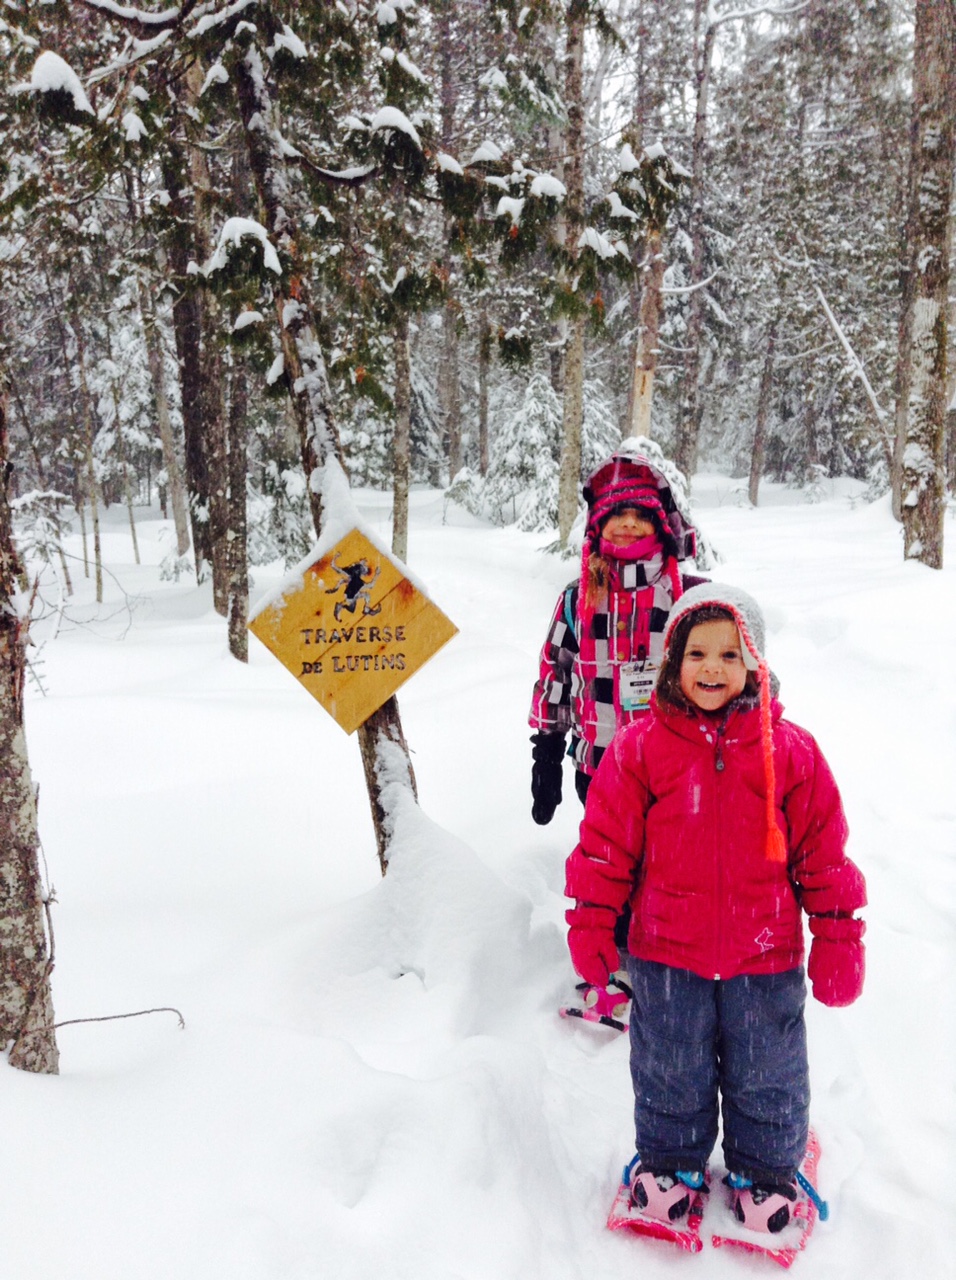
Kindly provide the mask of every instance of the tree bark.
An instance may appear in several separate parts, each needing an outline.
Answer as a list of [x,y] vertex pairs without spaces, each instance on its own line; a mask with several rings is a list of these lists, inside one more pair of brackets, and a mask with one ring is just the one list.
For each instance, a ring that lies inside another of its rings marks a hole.
[[686,349],[677,431],[676,462],[690,486],[697,467],[701,413],[699,401],[699,384],[703,327],[703,290],[697,287],[704,278],[705,247],[703,217],[703,193],[708,101],[716,26],[711,19],[711,6],[702,0],[695,0],[694,26],[695,34],[695,116],[692,154],[689,208],[691,259],[688,284],[690,288],[684,344]]
[[956,155],[956,8],[952,0],[917,0],[914,47],[915,176],[913,184],[914,274],[906,441],[902,462],[902,505],[904,536],[904,558],[917,560],[933,568],[942,568],[945,503],[945,425],[947,405],[947,317],[950,262],[952,188]]
[[478,446],[479,472],[482,477],[487,475],[490,459],[488,420],[489,402],[489,371],[491,352],[492,335],[486,306],[482,302],[478,319]]
[[32,1072],[55,1074],[59,1068],[50,983],[52,956],[46,939],[44,897],[39,869],[39,841],[35,792],[29,765],[23,715],[23,698],[29,618],[22,616],[16,600],[20,566],[13,540],[8,494],[9,473],[6,389],[0,386],[0,1046],[12,1045],[9,1056],[10,1065]]
[[410,471],[411,381],[407,315],[403,312],[398,316],[393,337],[394,357],[394,410],[395,418],[393,436],[393,512],[392,551],[403,563],[408,557],[409,485]]
[[900,309],[897,333],[898,341],[896,357],[895,386],[894,446],[890,473],[891,505],[894,518],[899,522],[903,520],[902,501],[903,457],[905,446],[908,405],[910,392],[912,320],[916,266],[914,249],[916,238],[913,222],[916,206],[914,182],[916,167],[918,121],[914,111],[910,128],[910,152],[907,191],[907,214],[901,237],[899,282],[900,288]]
[[460,380],[459,368],[458,311],[457,302],[449,296],[445,302],[442,314],[442,352],[439,381],[440,397],[447,447],[449,479],[453,480],[460,470],[463,463]]
[[225,543],[227,552],[228,586],[227,609],[229,650],[233,657],[242,662],[248,662],[248,583],[246,486],[247,478],[247,421],[248,395],[245,369],[235,360],[231,370],[227,446],[228,495]]
[[175,218],[175,230],[168,242],[169,261],[173,282],[177,290],[172,308],[173,325],[179,371],[181,408],[184,432],[184,473],[197,579],[201,576],[203,564],[211,561],[208,521],[204,517],[209,507],[209,479],[203,439],[202,358],[202,322],[196,286],[189,272],[189,263],[194,257],[194,219],[188,191],[181,178],[186,162],[176,153],[174,160],[164,167],[164,185],[170,196],[170,206]]
[[73,323],[77,349],[77,360],[80,388],[80,395],[84,426],[84,444],[88,491],[91,507],[91,518],[93,529],[95,596],[97,604],[103,602],[102,555],[97,487],[93,444],[94,440],[91,405],[85,365],[85,344],[83,339],[81,323],[78,315],[74,315]]
[[[227,515],[228,491],[224,370],[220,334],[220,309],[218,299],[207,289],[199,294],[202,372],[200,391],[203,429],[201,443],[205,456],[206,473],[208,478],[208,552],[215,610],[223,617],[228,613],[229,581],[227,537]],[[194,200],[195,250],[200,263],[207,262],[212,252],[213,183],[206,153],[198,147],[189,147],[190,183]],[[195,108],[200,96],[203,74],[199,61],[193,61],[189,66],[185,80],[185,92],[189,108]]]
[[[568,118],[565,139],[566,234],[565,247],[569,260],[569,283],[573,284],[574,265],[579,254],[578,243],[584,227],[583,151],[584,147],[583,63],[586,5],[582,0],[569,0],[566,12],[565,101]],[[583,416],[583,379],[585,314],[571,317],[564,366],[564,391],[558,501],[558,528],[560,545],[565,548],[578,509],[581,460],[581,436]]]
[[664,261],[662,247],[662,230],[655,227],[649,227],[645,238],[640,299],[638,314],[638,334],[628,404],[628,435],[651,438],[651,413],[654,381],[658,359],[659,333],[663,310],[663,293]]
[[[458,328],[458,304],[449,286],[442,313],[442,349],[439,374],[439,394],[446,444],[450,480],[454,480],[463,463]],[[443,0],[439,21],[439,43],[441,78],[440,97],[441,147],[446,152],[454,152],[454,116],[458,94],[453,70],[451,20],[454,0]],[[453,261],[449,246],[453,219],[445,216],[445,245],[443,269],[451,282]]]
[[766,436],[772,390],[773,369],[777,331],[776,321],[772,321],[767,336],[767,345],[759,388],[751,460],[748,495],[752,506],[756,507],[758,503],[759,486],[763,473],[766,448]]
[[156,408],[158,429],[167,479],[167,490],[173,518],[178,556],[183,556],[188,552],[190,544],[186,498],[182,475],[176,451],[163,367],[163,356],[154,309],[145,281],[140,277],[138,284],[140,308],[144,330],[147,360]]

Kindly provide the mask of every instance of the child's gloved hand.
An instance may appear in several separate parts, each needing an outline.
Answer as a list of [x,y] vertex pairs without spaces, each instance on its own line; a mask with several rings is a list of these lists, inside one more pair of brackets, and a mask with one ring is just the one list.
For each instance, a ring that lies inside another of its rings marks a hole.
[[862,992],[865,969],[865,948],[862,941],[865,925],[862,920],[845,916],[811,916],[809,920],[810,931],[813,936],[807,969],[814,997],[827,1006],[840,1007],[848,1005],[855,1001]]
[[619,952],[614,936],[616,913],[610,908],[586,905],[577,906],[565,912],[569,925],[568,944],[573,966],[582,979],[593,986],[605,988],[611,974],[619,968]]
[[563,734],[536,733],[530,738],[533,744],[532,789],[533,802],[532,813],[533,820],[539,825],[545,825],[550,822],[562,797],[562,765],[565,748],[565,739]]

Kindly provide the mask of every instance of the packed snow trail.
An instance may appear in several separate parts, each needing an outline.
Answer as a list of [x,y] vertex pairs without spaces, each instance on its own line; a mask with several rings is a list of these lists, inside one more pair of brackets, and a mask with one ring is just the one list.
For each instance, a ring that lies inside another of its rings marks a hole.
[[[140,511],[143,566],[134,566],[119,507],[106,512],[104,543],[111,597],[97,614],[85,579],[56,640],[40,651],[46,698],[30,684],[27,724],[44,847],[57,897],[54,1002],[60,1020],[170,1004],[184,1012],[185,1032],[168,1016],[62,1027],[59,1079],[3,1071],[0,1122],[11,1169],[0,1212],[6,1269],[42,1280],[451,1280],[601,1280],[638,1275],[655,1280],[695,1266],[711,1280],[766,1272],[767,1265],[707,1248],[698,1260],[605,1230],[606,1208],[633,1141],[626,1036],[556,1016],[574,983],[564,944],[563,868],[580,816],[568,767],[564,801],[548,828],[531,823],[527,712],[538,652],[555,597],[576,566],[542,554],[543,537],[488,527],[422,490],[413,494],[409,564],[461,632],[399,694],[422,805],[401,807],[390,874],[380,879],[357,748],[256,641],[247,667],[233,661],[207,592],[159,578],[169,527]],[[768,652],[788,715],[817,736],[842,789],[852,831],[850,852],[869,878],[868,979],[862,1000],[844,1011],[808,1003],[814,1122],[824,1147],[819,1184],[832,1209],[793,1272],[824,1280],[944,1279],[952,1272],[954,1135],[956,836],[956,694],[948,664],[956,625],[954,574],[905,563],[887,503],[850,502],[860,487],[844,482],[814,506],[797,493],[765,484],[757,511],[741,502],[740,483],[704,475],[695,481],[696,514],[722,557],[718,576],[753,593],[768,617]],[[358,493],[371,527],[388,539],[388,495]],[[278,567],[255,571],[255,596],[279,581]]]

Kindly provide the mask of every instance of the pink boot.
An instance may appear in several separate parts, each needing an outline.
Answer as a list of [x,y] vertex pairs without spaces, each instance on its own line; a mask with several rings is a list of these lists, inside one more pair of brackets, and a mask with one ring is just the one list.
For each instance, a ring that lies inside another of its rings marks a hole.
[[642,1215],[665,1222],[676,1222],[685,1216],[689,1208],[691,1191],[683,1182],[668,1174],[654,1174],[644,1170],[638,1165],[631,1175],[631,1203],[639,1209]]
[[[731,1190],[733,1212],[737,1220],[749,1229],[760,1232],[777,1233],[783,1230],[791,1220],[793,1204],[797,1199],[797,1189],[793,1184],[770,1186],[752,1185],[749,1180],[732,1177],[728,1180]],[[736,1182],[747,1182],[744,1186],[735,1185]]]

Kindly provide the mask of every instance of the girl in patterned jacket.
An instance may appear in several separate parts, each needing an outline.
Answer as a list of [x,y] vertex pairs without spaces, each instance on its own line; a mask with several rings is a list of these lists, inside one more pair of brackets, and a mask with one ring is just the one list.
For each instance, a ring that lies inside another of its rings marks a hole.
[[576,791],[582,803],[602,755],[617,728],[647,713],[662,654],[663,631],[671,607],[686,587],[703,580],[681,574],[678,562],[695,556],[696,531],[678,506],[666,477],[639,450],[638,441],[627,441],[592,473],[584,487],[587,514],[580,578],[565,588],[557,602],[542,651],[529,719],[533,731],[532,816],[538,824],[550,823],[562,794],[562,764],[570,732]]
[[685,592],[671,614],[664,637],[665,653],[650,715],[616,735],[590,788],[579,844],[568,860],[566,892],[577,903],[567,914],[572,962],[586,982],[603,986],[619,961],[613,927],[625,903],[630,904],[628,973],[634,993],[630,1022],[637,1155],[629,1168],[632,1205],[641,1214],[671,1223],[686,1213],[692,1189],[702,1186],[722,1107],[724,1156],[734,1211],[746,1227],[777,1232],[788,1223],[797,1194],[796,1174],[807,1146],[809,1090],[805,1032],[802,910],[808,914],[812,943],[807,971],[816,998],[833,1007],[852,1003],[863,989],[863,922],[854,915],[866,902],[864,877],[845,853],[847,828],[836,783],[812,735],[783,719],[774,681],[763,657],[763,620],[755,601],[735,588],[708,583]]

